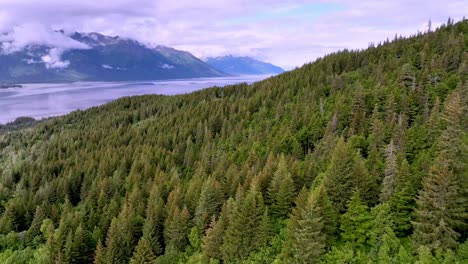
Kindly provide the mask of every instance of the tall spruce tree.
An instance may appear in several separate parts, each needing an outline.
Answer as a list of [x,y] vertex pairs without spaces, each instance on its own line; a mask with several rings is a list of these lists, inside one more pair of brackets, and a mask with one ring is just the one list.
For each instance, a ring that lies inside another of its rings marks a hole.
[[420,246],[425,246],[431,250],[444,249],[454,249],[458,244],[458,239],[460,235],[455,229],[465,224],[463,219],[466,219],[467,209],[464,205],[463,197],[459,194],[461,193],[459,182],[457,178],[450,169],[446,153],[441,153],[436,159],[427,176],[423,179],[423,188],[420,192],[417,199],[416,219],[413,223],[414,227],[414,232],[413,239],[414,243]]
[[273,176],[272,180],[268,189],[268,197],[271,204],[271,212],[272,216],[276,219],[281,218],[285,218],[288,214],[294,199],[295,192],[294,189],[294,183],[292,179],[291,175],[288,169],[284,155],[280,157],[279,163],[275,172]]
[[143,239],[140,239],[136,247],[132,257],[129,263],[132,264],[155,264],[157,263],[156,258],[151,247],[150,243],[147,242],[145,238],[141,238]]
[[359,191],[355,191],[348,205],[346,213],[341,216],[341,224],[340,228],[341,232],[341,237],[343,241],[350,244],[354,247],[359,248],[363,248],[368,240],[368,231],[371,225],[371,221],[372,217],[369,211],[367,206],[362,202]]
[[389,200],[393,194],[395,190],[396,186],[396,176],[398,172],[397,169],[397,156],[395,146],[392,139],[385,151],[385,175],[383,180],[381,193],[380,198],[380,202],[385,202]]
[[324,186],[331,201],[338,212],[342,213],[346,211],[346,204],[352,195],[353,187],[355,183],[353,177],[354,159],[355,153],[345,141],[341,137],[337,143],[333,152],[330,163],[324,175]]

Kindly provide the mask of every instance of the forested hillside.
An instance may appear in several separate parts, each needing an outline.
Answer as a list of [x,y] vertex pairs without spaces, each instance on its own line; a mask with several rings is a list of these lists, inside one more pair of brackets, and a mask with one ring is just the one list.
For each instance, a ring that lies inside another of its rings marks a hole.
[[33,127],[0,135],[0,263],[288,263],[466,263],[468,259],[468,154],[468,19],[455,24],[451,19],[435,31],[373,45],[364,51],[344,51],[329,55],[293,71],[250,85],[243,84],[221,88],[213,88],[181,96],[144,96],[124,98],[103,106],[45,121]]

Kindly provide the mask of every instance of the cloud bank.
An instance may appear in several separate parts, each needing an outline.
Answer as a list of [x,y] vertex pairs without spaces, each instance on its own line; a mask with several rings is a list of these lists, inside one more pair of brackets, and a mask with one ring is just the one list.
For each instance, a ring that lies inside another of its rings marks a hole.
[[425,30],[430,18],[434,27],[444,22],[450,17],[458,20],[468,13],[468,6],[464,0],[439,1],[435,0],[379,1],[365,0],[361,1],[341,0],[328,1],[298,0],[259,0],[255,1],[239,0],[209,0],[203,1],[181,0],[119,0],[107,1],[85,0],[0,0],[0,32],[14,32],[14,39],[10,39],[12,47],[3,47],[12,50],[24,46],[27,42],[60,43],[59,49],[78,48],[79,44],[67,38],[60,37],[50,31],[61,29],[67,31],[96,32],[133,38],[153,46],[164,45],[188,51],[199,57],[218,56],[227,54],[252,56],[288,68],[299,66],[316,58],[337,50],[347,48],[351,49],[364,48],[371,42],[377,42],[393,37],[396,33],[406,35]]

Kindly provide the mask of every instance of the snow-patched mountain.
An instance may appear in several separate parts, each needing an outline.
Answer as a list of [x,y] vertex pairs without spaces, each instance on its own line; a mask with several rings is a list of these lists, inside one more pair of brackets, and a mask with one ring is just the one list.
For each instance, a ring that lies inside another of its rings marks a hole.
[[212,58],[212,57],[206,59],[207,63],[214,68],[231,75],[247,75],[270,74],[278,74],[284,72],[283,69],[270,63],[259,61],[249,57],[238,57],[230,55],[226,56]]
[[[0,83],[56,82],[87,81],[117,81],[150,80],[182,78],[209,77],[224,76],[223,72],[215,69],[186,51],[182,51],[162,46],[150,47],[132,39],[106,36],[98,33],[75,33],[67,36],[73,44],[66,48],[51,44],[29,44],[19,49],[12,48],[16,44],[12,41],[4,41],[0,43]],[[65,34],[60,31],[56,34]]]

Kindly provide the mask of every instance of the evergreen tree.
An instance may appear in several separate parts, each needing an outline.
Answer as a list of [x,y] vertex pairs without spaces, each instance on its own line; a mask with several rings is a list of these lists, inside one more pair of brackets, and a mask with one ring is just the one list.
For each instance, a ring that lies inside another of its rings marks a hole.
[[205,229],[208,223],[210,216],[216,214],[220,207],[223,196],[220,183],[212,178],[208,178],[204,183],[202,187],[199,200],[195,212],[195,222],[197,225],[197,227],[203,230]]
[[341,236],[343,241],[351,244],[355,247],[359,248],[364,246],[368,239],[368,235],[367,235],[369,228],[371,225],[371,220],[372,218],[368,210],[368,208],[361,200],[359,191],[355,191],[352,198],[349,203],[346,213],[341,216],[341,224],[340,228],[341,232]]
[[285,218],[288,214],[292,204],[294,197],[294,183],[290,174],[287,167],[286,161],[284,156],[281,156],[277,169],[274,174],[272,180],[268,189],[268,196],[271,203],[271,212],[272,216],[276,219],[281,218]]
[[103,245],[101,240],[99,240],[99,241],[96,248],[94,255],[94,264],[102,264],[106,263],[105,260],[104,246]]
[[326,237],[326,247],[330,246],[334,244],[337,237],[338,225],[339,224],[338,215],[336,211],[333,207],[324,188],[323,183],[311,194],[314,198],[314,202],[316,205],[315,210],[317,210],[317,213],[321,218],[324,225],[323,228],[323,233]]
[[90,263],[92,259],[93,247],[94,247],[92,239],[90,234],[89,231],[84,228],[83,229],[83,224],[80,224],[75,231],[73,241],[72,247],[73,251],[77,254],[74,259],[75,263]]
[[322,254],[323,254],[325,250],[326,236],[323,231],[324,229],[324,225],[320,213],[322,209],[318,205],[313,194],[308,202],[306,209],[302,213],[302,219],[298,220],[297,227],[289,234],[291,241],[291,248],[292,258],[289,260],[293,263],[318,263]]
[[164,207],[164,201],[160,198],[155,200],[153,197],[154,192],[150,197],[146,212],[146,218],[143,227],[143,237],[150,246],[155,255],[159,255],[162,253],[163,249],[162,241],[163,237]]
[[252,186],[243,199],[242,196],[241,191],[239,191],[231,213],[223,240],[222,251],[224,261],[232,261],[238,259],[242,259],[248,256],[250,252],[258,248],[259,242],[259,237],[258,237],[261,220],[264,210],[264,205],[262,195],[257,190],[257,186]]
[[142,238],[138,243],[133,254],[132,258],[131,258],[129,263],[132,264],[156,264],[156,257],[154,254],[150,245],[146,240],[146,239]]
[[183,251],[188,244],[188,237],[190,229],[190,216],[189,212],[187,208],[182,209],[176,208],[172,215],[167,219],[164,230],[164,240],[166,244],[166,251],[168,250]]
[[458,244],[457,240],[460,235],[455,229],[464,224],[464,219],[466,219],[466,208],[460,198],[459,182],[452,172],[449,168],[449,163],[447,159],[446,154],[442,153],[435,161],[428,175],[424,178],[423,187],[418,196],[417,201],[416,218],[413,223],[414,227],[414,234],[413,239],[416,244],[424,246],[431,250],[442,249],[454,249]]
[[[206,233],[202,240],[203,244],[202,247],[204,255],[210,258],[221,259],[222,257],[221,247],[223,243],[223,236],[226,228],[229,211],[229,206],[225,204],[221,212],[220,216],[218,220],[213,216],[209,227],[206,231]],[[231,200],[227,201],[230,202]]]
[[396,157],[396,152],[394,144],[393,139],[387,147],[385,152],[386,156],[385,165],[385,176],[383,180],[381,193],[380,198],[380,202],[385,202],[389,200],[393,194],[395,190],[396,184],[397,166]]
[[256,247],[259,248],[266,245],[273,236],[273,229],[271,221],[269,215],[268,207],[265,207],[265,209],[261,219],[260,222],[257,238],[257,243]]
[[354,160],[355,154],[348,144],[346,144],[342,138],[340,138],[333,152],[330,163],[324,175],[324,186],[331,201],[338,212],[343,213],[346,209],[346,205],[352,194],[353,187],[355,183],[353,178]]
[[436,258],[432,255],[430,248],[423,246],[422,246],[418,248],[418,258],[415,263],[416,264],[433,264],[437,263],[437,262]]
[[412,228],[412,224],[411,224],[414,219],[414,215],[415,199],[415,194],[411,186],[406,186],[401,190],[396,193],[389,202],[391,206],[392,210],[392,214],[394,217],[394,226],[395,232],[399,237],[403,237],[407,236],[411,234]]

